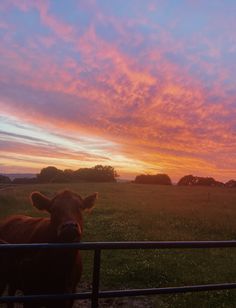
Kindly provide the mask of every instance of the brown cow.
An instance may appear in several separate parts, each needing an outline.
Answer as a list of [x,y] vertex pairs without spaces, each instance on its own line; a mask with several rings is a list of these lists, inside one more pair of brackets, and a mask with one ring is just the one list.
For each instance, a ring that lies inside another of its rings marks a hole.
[[[61,243],[80,242],[83,230],[83,223],[82,210],[89,210],[93,207],[97,196],[97,192],[83,199],[77,194],[66,189],[51,199],[38,192],[32,192],[31,197],[32,204],[38,209],[46,211],[50,214],[50,218],[35,218],[19,215],[10,217],[0,223],[0,238],[4,241],[11,243]],[[37,250],[28,250],[23,253],[21,253],[14,279],[10,277],[9,288],[9,295],[13,295],[17,289],[21,290],[25,295],[38,294],[74,293],[77,284],[80,279],[82,268],[81,258],[78,250],[60,249],[39,249]],[[24,307],[72,307],[74,301],[43,301],[45,302],[26,303]]]

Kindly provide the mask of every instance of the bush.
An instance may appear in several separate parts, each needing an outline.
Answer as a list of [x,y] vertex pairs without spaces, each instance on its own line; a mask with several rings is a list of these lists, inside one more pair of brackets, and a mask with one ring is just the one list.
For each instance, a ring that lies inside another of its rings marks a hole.
[[11,183],[11,182],[10,178],[4,175],[0,175],[0,183],[2,184],[6,184]]
[[226,187],[231,188],[236,188],[236,180],[231,180],[226,183],[225,184]]
[[172,185],[172,184],[171,180],[169,176],[165,174],[158,174],[154,175],[139,175],[135,177],[134,183],[143,184],[150,184],[167,185]]
[[187,175],[183,177],[179,180],[179,181],[177,185],[182,186],[206,186],[223,187],[224,185],[224,183],[217,181],[214,178],[210,177],[200,177],[191,175]]

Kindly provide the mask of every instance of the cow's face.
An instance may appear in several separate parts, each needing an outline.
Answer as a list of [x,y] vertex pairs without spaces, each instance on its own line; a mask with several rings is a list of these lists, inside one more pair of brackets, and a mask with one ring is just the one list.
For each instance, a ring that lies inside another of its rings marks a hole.
[[51,217],[51,222],[52,228],[57,232],[57,238],[59,242],[72,242],[79,241],[81,238],[83,227],[82,210],[91,210],[94,205],[97,198],[97,192],[83,199],[81,196],[73,192],[66,190],[66,191],[59,193],[52,199],[50,199],[38,192],[33,192],[31,195],[31,199],[33,204],[37,209],[41,210],[45,210],[49,212]]

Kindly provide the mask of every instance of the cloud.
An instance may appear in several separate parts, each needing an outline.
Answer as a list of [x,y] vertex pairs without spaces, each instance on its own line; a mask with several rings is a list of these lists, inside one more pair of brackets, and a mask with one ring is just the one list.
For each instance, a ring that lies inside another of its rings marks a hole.
[[[235,136],[236,131],[235,84],[235,64],[229,57],[233,57],[236,39],[233,35],[227,36],[227,20],[216,38],[210,33],[216,31],[206,19],[202,24],[191,23],[186,31],[177,16],[169,22],[168,18],[160,17],[161,12],[168,5],[161,1],[156,4],[152,2],[139,4],[142,10],[136,10],[129,19],[124,13],[112,11],[112,4],[108,7],[99,6],[94,2],[77,4],[86,14],[86,21],[66,21],[52,10],[52,2],[11,1],[7,9],[10,15],[14,6],[29,18],[35,9],[39,16],[39,22],[35,30],[35,37],[30,33],[17,40],[12,29],[13,23],[3,19],[1,24],[6,32],[0,50],[0,107],[5,116],[11,116],[54,133],[64,134],[68,137],[70,133],[105,140],[110,144],[101,156],[101,160],[108,158],[124,172],[133,174],[136,166],[137,171],[160,171],[169,173],[175,177],[194,171],[223,178],[232,175],[236,170],[236,162],[233,158],[236,149]],[[58,145],[43,144],[41,150],[37,142],[33,140],[26,148],[29,153],[32,146],[32,157],[50,156],[51,150],[55,150],[54,157],[64,159],[74,159],[74,152],[72,146],[67,152]],[[4,144],[6,152],[21,154],[27,139]],[[217,16],[223,16],[224,12],[217,10],[210,15],[214,25]],[[182,11],[183,23],[189,23],[189,18]],[[86,161],[84,151],[77,160]],[[97,160],[89,148],[92,160]],[[95,149],[100,149],[97,144],[92,143]],[[229,24],[236,23],[230,17]],[[11,154],[13,161],[17,158]],[[190,8],[189,15],[193,14]]]

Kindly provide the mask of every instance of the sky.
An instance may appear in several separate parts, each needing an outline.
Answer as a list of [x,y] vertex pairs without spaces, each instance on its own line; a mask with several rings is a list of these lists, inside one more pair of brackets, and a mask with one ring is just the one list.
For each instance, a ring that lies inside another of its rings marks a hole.
[[0,173],[38,172],[44,167],[53,165],[61,169],[91,167],[97,164],[113,165],[122,178],[131,178],[140,173],[166,173],[175,181],[187,174],[202,176],[212,176],[218,180],[226,181],[236,176],[236,0],[128,0],[74,0],[66,1],[0,0]]

